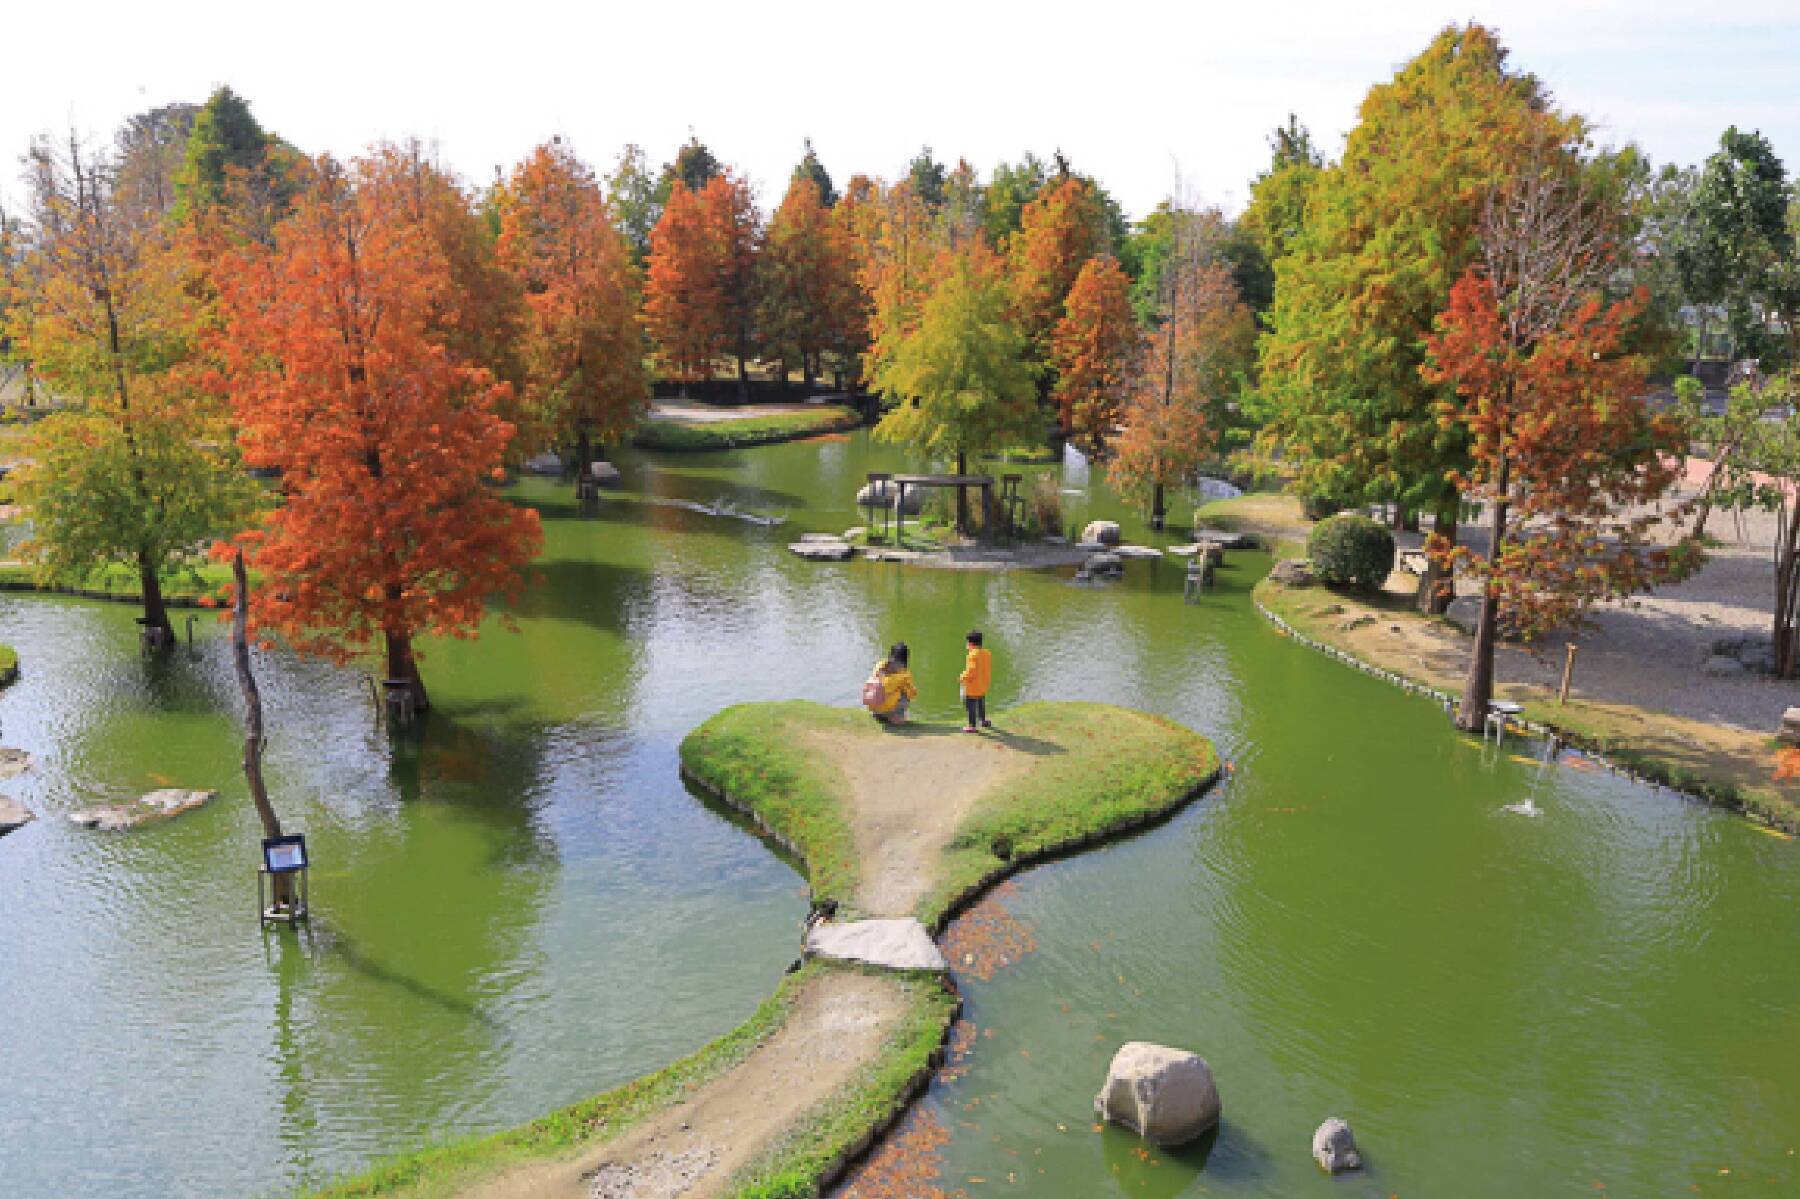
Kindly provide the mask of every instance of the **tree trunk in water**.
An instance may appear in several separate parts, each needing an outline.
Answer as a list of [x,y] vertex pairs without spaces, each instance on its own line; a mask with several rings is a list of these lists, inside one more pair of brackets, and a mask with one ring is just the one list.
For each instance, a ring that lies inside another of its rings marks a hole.
[[[956,489],[957,531],[960,536],[969,536],[969,509],[966,489],[959,483]],[[967,475],[966,453],[959,451],[956,460],[956,473],[960,476]]]
[[147,630],[153,628],[160,629],[162,633],[162,647],[173,647],[174,639],[172,625],[166,607],[156,566],[147,553],[140,553],[138,560],[144,607],[143,628]]
[[1165,504],[1165,491],[1164,484],[1159,481],[1154,484],[1153,491],[1153,501],[1151,517],[1151,528],[1156,531],[1163,531],[1166,513]]
[[740,344],[737,355],[738,373],[738,396],[740,403],[748,403],[750,396],[749,378],[747,364],[747,350],[740,338]]
[[409,635],[392,631],[385,631],[387,654],[387,679],[392,680],[403,680],[408,683],[416,713],[423,713],[429,710],[428,696],[413,655]]
[[[1428,615],[1443,615],[1454,596],[1454,580],[1452,571],[1444,568],[1435,556],[1429,559],[1427,569],[1421,581],[1417,599],[1419,610]],[[1460,494],[1453,494],[1450,498],[1441,501],[1436,513],[1434,532],[1444,537],[1452,546],[1456,545],[1461,501]]]
[[817,378],[817,365],[815,355],[802,351],[803,373],[803,385],[806,393],[810,395],[815,386]]
[[[264,734],[260,693],[251,668],[247,628],[248,582],[243,553],[240,547],[234,555],[232,567],[235,591],[232,632],[233,655],[237,678],[245,703],[245,732],[242,766],[266,840],[283,836],[282,827],[269,799],[261,763]],[[288,874],[274,874],[271,879],[274,903],[278,906],[291,905],[293,897],[292,877]]]
[[[1456,723],[1459,728],[1468,732],[1483,732],[1493,693],[1499,598],[1491,584],[1485,584],[1481,609],[1463,696]],[[1491,504],[1487,561],[1491,567],[1499,560],[1504,540],[1510,463],[1502,457],[1495,497]]]

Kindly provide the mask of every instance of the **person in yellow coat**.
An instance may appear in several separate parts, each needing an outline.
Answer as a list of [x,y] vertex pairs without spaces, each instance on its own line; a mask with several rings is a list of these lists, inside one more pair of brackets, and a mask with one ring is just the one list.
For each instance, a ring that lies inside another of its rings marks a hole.
[[887,657],[877,662],[865,690],[865,703],[875,718],[890,724],[900,724],[905,722],[909,705],[919,694],[909,668],[909,647],[903,642],[893,645]]
[[992,653],[983,647],[983,636],[979,629],[968,632],[966,639],[967,653],[965,667],[960,676],[961,690],[967,715],[967,723],[962,731],[973,733],[982,727],[993,728],[992,722],[987,717],[985,701],[992,682]]

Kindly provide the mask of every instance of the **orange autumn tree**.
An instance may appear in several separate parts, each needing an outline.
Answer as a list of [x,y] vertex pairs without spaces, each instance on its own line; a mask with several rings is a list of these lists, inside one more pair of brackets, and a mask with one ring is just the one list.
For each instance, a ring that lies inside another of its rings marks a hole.
[[1082,268],[1068,296],[1065,314],[1054,331],[1050,358],[1057,377],[1052,394],[1058,406],[1060,423],[1078,449],[1090,457],[1104,460],[1120,420],[1120,409],[1130,382],[1132,365],[1139,338],[1130,295],[1131,281],[1110,254],[1090,259]]
[[1481,260],[1459,279],[1428,343],[1424,379],[1454,388],[1454,398],[1439,402],[1438,419],[1467,435],[1471,467],[1451,480],[1464,495],[1487,505],[1487,545],[1480,555],[1434,534],[1427,547],[1446,571],[1455,566],[1480,583],[1482,605],[1457,722],[1466,731],[1482,730],[1493,694],[1495,644],[1502,621],[1527,638],[1577,619],[1592,603],[1621,599],[1697,566],[1697,543],[1690,537],[1659,546],[1651,537],[1660,518],[1651,510],[1675,482],[1685,443],[1682,421],[1645,405],[1645,364],[1627,349],[1642,295],[1607,303],[1602,291],[1616,261],[1621,216],[1615,201],[1588,188],[1572,145],[1542,145],[1531,163],[1489,196],[1480,227]]
[[685,396],[687,382],[709,380],[714,372],[714,356],[726,332],[724,327],[723,282],[716,268],[708,218],[698,195],[677,178],[651,235],[643,318],[660,369],[680,382]]
[[[1015,308],[1020,325],[1027,334],[1036,363],[1049,364],[1054,330],[1064,314],[1068,295],[1085,263],[1108,249],[1108,237],[1104,210],[1095,187],[1080,177],[1067,175],[1043,189],[1021,212],[1021,228],[1007,241]],[[1047,370],[1040,377],[1040,397],[1047,400],[1056,380]]]
[[817,182],[809,176],[797,173],[766,231],[762,253],[761,315],[759,324],[766,349],[785,363],[798,356],[808,390],[815,384],[826,351],[847,341],[853,331],[844,327],[845,321],[860,316],[849,235],[822,203]]
[[1125,496],[1150,499],[1152,528],[1162,529],[1166,515],[1166,490],[1190,482],[1220,437],[1227,406],[1242,392],[1254,352],[1255,320],[1241,297],[1230,268],[1206,241],[1178,234],[1162,276],[1163,303],[1159,326],[1144,332],[1131,388],[1120,414],[1121,430],[1108,471],[1109,479]]
[[500,258],[522,283],[529,313],[521,344],[529,409],[538,414],[551,438],[574,438],[577,471],[586,474],[595,443],[616,443],[641,421],[647,408],[649,385],[643,362],[644,342],[638,315],[639,287],[627,244],[614,225],[600,182],[564,142],[557,140],[537,148],[513,173],[501,196]]
[[707,229],[717,287],[712,294],[719,308],[713,325],[719,333],[714,355],[735,357],[741,402],[749,399],[748,362],[755,350],[755,326],[759,259],[760,219],[749,184],[729,170],[710,178],[698,196]]
[[891,186],[872,185],[865,200],[859,200],[854,180],[845,202],[838,207],[851,219],[860,284],[868,313],[868,349],[864,356],[864,375],[873,379],[892,358],[917,325],[925,303],[937,281],[950,271],[953,259],[935,227],[931,211],[907,180]]
[[460,302],[445,257],[367,162],[341,166],[324,158],[270,247],[245,246],[219,275],[224,326],[217,345],[224,364],[216,383],[232,400],[246,462],[282,471],[283,500],[262,526],[239,536],[266,582],[251,599],[251,622],[262,636],[280,636],[299,651],[340,661],[381,639],[388,678],[406,684],[419,711],[429,706],[413,647],[418,636],[473,637],[491,596],[514,589],[542,540],[536,512],[511,506],[490,490],[514,429],[496,413],[509,390],[486,369],[457,358],[443,343],[446,314]]

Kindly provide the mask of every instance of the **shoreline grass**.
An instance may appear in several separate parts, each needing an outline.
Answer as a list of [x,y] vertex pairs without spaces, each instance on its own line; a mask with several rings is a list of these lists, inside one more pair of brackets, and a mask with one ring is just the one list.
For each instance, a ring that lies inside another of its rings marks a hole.
[[[1645,779],[1800,835],[1800,787],[1773,781],[1775,738],[1723,727],[1633,705],[1572,694],[1566,705],[1558,705],[1553,689],[1533,683],[1501,681],[1495,696],[1522,703],[1521,721],[1546,728],[1572,746],[1599,754]],[[1253,589],[1253,599],[1304,636],[1337,649],[1365,665],[1453,695],[1462,690],[1461,672],[1433,670],[1408,653],[1383,653],[1341,627],[1366,614],[1382,622],[1438,623],[1408,606],[1381,604],[1317,586],[1290,589],[1265,578]]]
[[687,421],[676,418],[651,419],[639,427],[632,440],[639,448],[670,452],[701,452],[725,450],[795,440],[827,433],[849,431],[861,423],[861,417],[852,409],[839,405],[820,405],[806,410],[707,422]]
[[[111,602],[141,603],[143,598],[142,582],[137,570],[116,563],[95,567],[80,574],[54,578],[44,575],[34,564],[23,562],[0,563],[0,590],[27,591],[72,595]],[[205,563],[194,567],[182,567],[166,570],[160,575],[165,605],[174,608],[198,608],[210,606],[205,601],[222,602],[232,576],[228,567],[212,563]]]

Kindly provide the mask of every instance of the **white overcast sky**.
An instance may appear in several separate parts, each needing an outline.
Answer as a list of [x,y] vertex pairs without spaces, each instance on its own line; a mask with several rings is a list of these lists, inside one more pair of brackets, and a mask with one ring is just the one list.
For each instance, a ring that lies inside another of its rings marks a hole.
[[[1061,148],[1079,170],[1098,176],[1135,216],[1169,192],[1177,162],[1188,190],[1232,210],[1242,205],[1248,177],[1266,160],[1266,134],[1293,110],[1330,154],[1339,150],[1366,89],[1420,50],[1445,23],[1475,19],[1497,28],[1519,67],[1544,78],[1561,103],[1599,122],[1608,141],[1638,141],[1658,162],[1701,160],[1727,125],[1762,129],[1792,169],[1800,168],[1800,0],[1516,0],[1455,4],[1405,0],[1096,0],[706,3],[554,4],[528,0],[435,3],[98,0],[81,4],[6,4],[0,27],[0,156],[16,161],[33,133],[70,127],[107,137],[127,114],[168,102],[201,99],[226,82],[248,98],[262,123],[307,151],[351,155],[375,139],[417,135],[436,142],[448,163],[479,182],[558,132],[601,170],[632,140],[659,165],[693,129],[721,159],[741,167],[771,204],[809,135],[836,181],[858,172],[893,177],[923,143],[948,163],[965,156],[986,175],[997,162]],[[5,170],[0,192],[17,198],[16,169]]]

